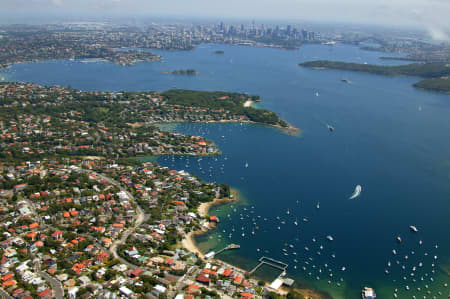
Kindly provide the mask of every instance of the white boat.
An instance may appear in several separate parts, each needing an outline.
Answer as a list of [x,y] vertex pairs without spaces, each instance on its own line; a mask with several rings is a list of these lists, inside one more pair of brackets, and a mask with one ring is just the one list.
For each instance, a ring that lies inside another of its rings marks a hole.
[[415,226],[411,225],[408,227],[412,230],[410,231],[417,232],[418,232],[418,230]]
[[320,209],[320,205],[319,201],[316,205],[316,208],[319,209]]
[[334,240],[332,236],[330,235],[329,234],[326,238],[330,241],[333,241]]
[[247,167],[249,166],[247,162],[245,164],[245,168],[249,168]]
[[360,194],[362,190],[362,189],[361,185],[357,185],[355,188],[354,192],[353,193],[350,197],[349,199],[354,199],[358,197],[359,195],[360,197]]
[[317,98],[319,96],[319,92],[316,92],[315,95]]
[[372,299],[376,298],[376,296],[375,292],[372,288],[364,287],[364,289],[362,291],[362,298],[365,299]]

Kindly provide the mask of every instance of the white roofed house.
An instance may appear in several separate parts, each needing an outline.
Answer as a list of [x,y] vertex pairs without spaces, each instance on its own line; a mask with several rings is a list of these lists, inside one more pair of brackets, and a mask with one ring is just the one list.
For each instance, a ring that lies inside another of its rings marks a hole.
[[128,288],[124,286],[123,286],[119,288],[119,292],[123,295],[129,298],[133,298],[133,292]]
[[158,285],[155,286],[152,291],[152,294],[156,296],[157,297],[161,296],[160,295],[165,293],[167,289],[167,288],[163,286],[158,284]]

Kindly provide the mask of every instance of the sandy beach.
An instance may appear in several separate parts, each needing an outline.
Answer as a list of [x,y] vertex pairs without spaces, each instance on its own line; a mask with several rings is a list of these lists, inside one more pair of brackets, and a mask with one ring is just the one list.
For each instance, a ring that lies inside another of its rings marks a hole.
[[254,102],[250,100],[246,100],[248,101],[244,102],[243,106],[246,107],[251,107],[251,106]]
[[[238,200],[237,191],[232,189],[231,192],[234,198],[224,198],[216,199],[210,202],[202,203],[198,208],[198,214],[203,217],[208,216],[209,209],[213,206],[233,202]],[[182,241],[182,246],[190,252],[196,254],[203,259],[204,255],[199,249],[196,244],[194,240],[194,236],[203,234],[208,231],[199,230],[197,231],[189,232]]]
[[296,291],[300,293],[304,298],[311,299],[323,299],[324,297],[321,293],[312,289],[296,289]]
[[204,233],[203,231],[195,231],[193,232],[189,232],[182,241],[182,246],[190,252],[196,254],[203,259],[204,259],[204,256],[198,248],[195,243],[194,238],[193,240],[194,235],[196,235]]
[[[238,200],[238,195],[237,191],[232,189],[231,192],[234,198],[224,198],[216,199],[210,202],[203,203],[197,208],[198,213],[201,217],[205,217],[209,216],[209,211],[212,206],[224,204],[234,202]],[[195,235],[200,235],[206,233],[207,231],[200,230],[198,231],[189,232],[182,241],[182,247],[192,253],[197,254],[200,258],[204,259],[205,257],[198,247],[194,239]],[[300,293],[306,298],[311,299],[322,299],[325,297],[319,292],[312,289],[295,289]],[[244,275],[247,271],[243,269],[233,265],[220,260],[216,260],[216,262],[230,268],[242,273]],[[285,295],[289,292],[289,288],[281,288],[274,291],[281,295]]]
[[208,212],[212,206],[224,204],[233,202],[238,200],[237,191],[233,190],[231,190],[231,194],[233,195],[233,198],[222,198],[216,199],[210,202],[206,202],[201,204],[200,205],[197,209],[198,210],[198,214],[203,217],[209,216]]

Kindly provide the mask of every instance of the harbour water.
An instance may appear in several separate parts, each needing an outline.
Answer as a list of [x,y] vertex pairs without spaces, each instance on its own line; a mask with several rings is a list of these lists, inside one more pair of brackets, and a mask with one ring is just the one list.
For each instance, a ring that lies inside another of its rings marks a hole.
[[[450,96],[417,90],[410,86],[420,78],[400,77],[386,77],[348,72],[302,69],[296,63],[310,60],[323,59],[386,64],[404,63],[377,59],[387,54],[363,51],[354,46],[338,45],[333,47],[316,45],[306,46],[297,51],[218,45],[204,45],[190,52],[157,52],[165,57],[162,62],[140,63],[132,67],[122,67],[105,62],[53,61],[15,65],[0,74],[11,80],[35,82],[41,84],[57,84],[87,90],[162,90],[177,88],[245,92],[261,95],[264,101],[258,105],[276,112],[290,123],[303,130],[300,136],[287,135],[276,129],[259,125],[223,124],[177,124],[169,129],[207,137],[217,144],[224,155],[212,157],[159,157],[160,164],[191,172],[206,180],[226,183],[239,190],[241,201],[232,205],[215,207],[210,211],[221,219],[218,229],[197,238],[200,248],[205,251],[221,248],[226,243],[240,243],[241,250],[225,252],[217,257],[250,270],[261,256],[270,256],[289,264],[288,273],[299,284],[324,290],[336,298],[359,298],[361,287],[375,287],[379,298],[393,298],[395,287],[399,298],[448,296],[449,288],[443,285],[449,280],[450,256],[450,241],[448,237],[450,204],[450,117]],[[201,73],[195,76],[170,75],[161,73],[190,67]],[[277,274],[263,267],[257,274],[268,279]],[[349,200],[357,184],[363,187],[359,197]],[[416,225],[420,232],[410,232],[409,225]],[[213,50],[224,50],[224,55],[214,55]],[[397,244],[396,236],[401,236],[403,243]],[[332,125],[335,129],[332,133],[326,125]]]

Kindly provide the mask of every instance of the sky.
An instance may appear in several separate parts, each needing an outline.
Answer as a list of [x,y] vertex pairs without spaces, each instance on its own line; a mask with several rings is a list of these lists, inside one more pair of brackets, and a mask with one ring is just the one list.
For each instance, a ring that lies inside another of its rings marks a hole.
[[434,39],[448,39],[450,30],[450,0],[0,0],[0,10],[3,14],[12,15],[21,15],[31,13],[40,13],[86,15],[134,15],[198,17],[231,18],[307,20],[326,23],[331,22],[370,24],[379,24],[391,26],[412,26],[426,29]]

